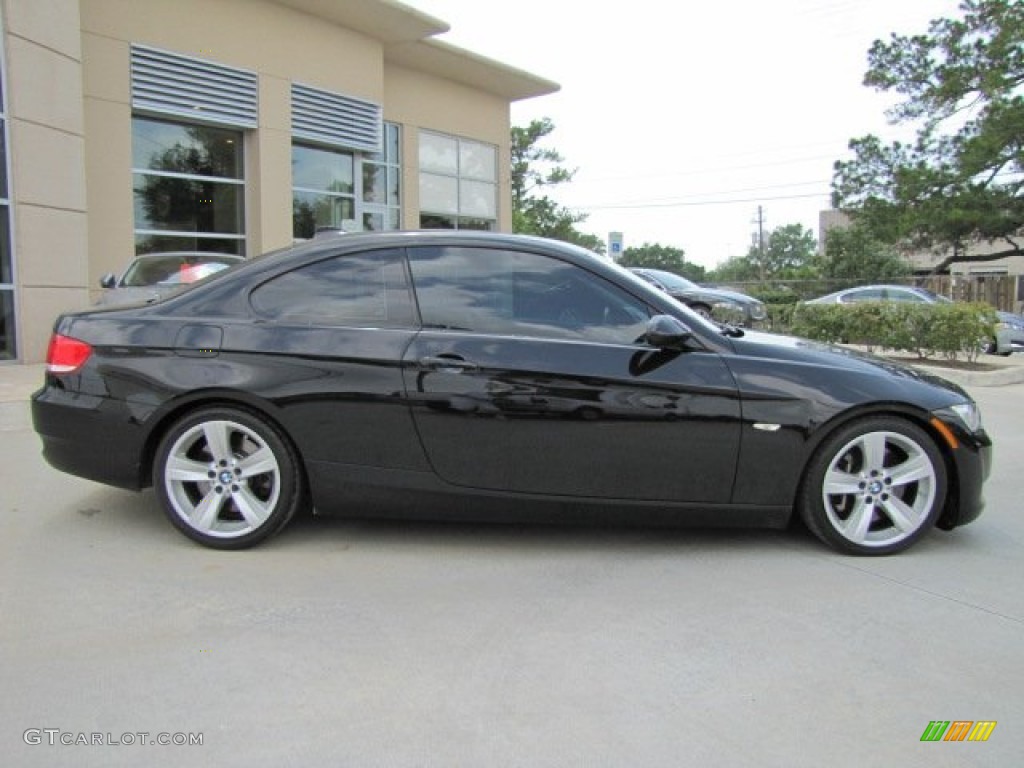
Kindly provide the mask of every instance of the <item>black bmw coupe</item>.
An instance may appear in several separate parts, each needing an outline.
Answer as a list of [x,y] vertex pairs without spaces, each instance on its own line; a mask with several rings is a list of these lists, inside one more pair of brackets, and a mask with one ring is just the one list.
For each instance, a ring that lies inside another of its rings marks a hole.
[[796,512],[819,538],[842,552],[871,555],[901,551],[935,527],[947,530],[974,520],[981,513],[991,447],[974,401],[956,385],[922,372],[845,350],[711,323],[638,277],[582,249],[546,240],[501,234],[435,231],[354,234],[320,240],[239,264],[150,303],[69,313],[56,319],[44,387],[33,396],[33,418],[47,461],[60,470],[125,489],[153,486],[171,522],[196,542],[219,548],[250,547],[278,531],[300,510],[356,516],[672,524],[785,526]]

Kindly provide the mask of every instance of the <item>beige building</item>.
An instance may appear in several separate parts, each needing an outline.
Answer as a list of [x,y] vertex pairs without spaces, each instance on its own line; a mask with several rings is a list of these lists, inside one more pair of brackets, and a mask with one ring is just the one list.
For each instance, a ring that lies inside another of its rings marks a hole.
[[392,0],[0,0],[2,114],[0,124],[0,361],[41,361],[57,313],[89,306],[105,273],[119,272],[136,253],[195,249],[253,255],[311,237],[317,227],[359,229],[462,228],[510,230],[510,103],[556,91],[557,84],[433,39],[449,25]]
[[[1019,276],[1024,275],[1024,256],[1011,256],[990,260],[953,263],[947,270],[949,274],[962,276],[977,275],[998,275]],[[819,253],[824,253],[826,235],[830,229],[848,227],[851,223],[850,216],[841,210],[830,209],[819,211],[818,247]],[[950,249],[940,251],[917,251],[905,254],[907,259],[915,273],[927,273],[939,265],[953,253]],[[998,253],[1007,249],[1007,243],[978,243],[971,246],[969,253],[973,256],[983,256],[990,253]]]

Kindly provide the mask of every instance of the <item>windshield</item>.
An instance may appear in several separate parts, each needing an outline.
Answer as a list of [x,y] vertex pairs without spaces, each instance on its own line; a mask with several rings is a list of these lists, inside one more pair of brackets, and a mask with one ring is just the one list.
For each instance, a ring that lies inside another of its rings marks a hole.
[[681,276],[668,272],[660,270],[646,270],[647,273],[660,283],[667,289],[686,290],[692,290],[698,288],[696,284]]

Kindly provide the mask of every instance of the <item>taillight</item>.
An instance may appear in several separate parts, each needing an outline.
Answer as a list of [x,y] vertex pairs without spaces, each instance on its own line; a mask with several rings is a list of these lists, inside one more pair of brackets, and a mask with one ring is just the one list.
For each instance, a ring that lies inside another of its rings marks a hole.
[[47,371],[51,373],[57,373],[61,374],[74,372],[83,365],[92,353],[92,346],[82,341],[55,333],[51,337],[47,354]]

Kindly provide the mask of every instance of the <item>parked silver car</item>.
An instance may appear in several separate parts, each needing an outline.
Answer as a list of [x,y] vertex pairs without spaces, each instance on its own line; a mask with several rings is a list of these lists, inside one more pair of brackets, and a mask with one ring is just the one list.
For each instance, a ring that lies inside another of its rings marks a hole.
[[165,252],[142,255],[134,259],[119,278],[112,273],[106,274],[99,283],[105,290],[97,303],[101,305],[116,305],[153,300],[185,284],[192,283],[244,260],[241,256],[221,253],[203,252]]
[[[923,288],[913,286],[891,285],[868,285],[838,291],[807,301],[806,304],[850,304],[872,301],[890,301],[933,304],[954,302],[950,299]],[[1014,352],[1024,351],[1024,317],[1008,312],[997,310],[996,336],[985,344],[985,353],[1007,356]]]

